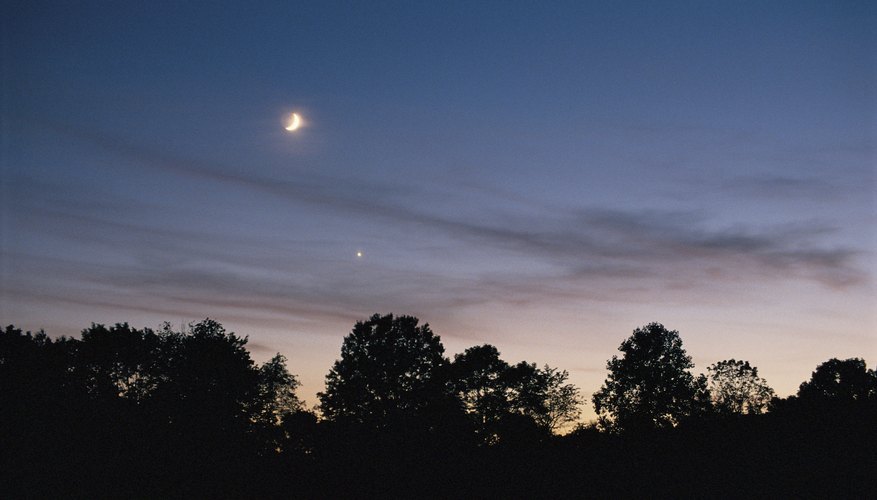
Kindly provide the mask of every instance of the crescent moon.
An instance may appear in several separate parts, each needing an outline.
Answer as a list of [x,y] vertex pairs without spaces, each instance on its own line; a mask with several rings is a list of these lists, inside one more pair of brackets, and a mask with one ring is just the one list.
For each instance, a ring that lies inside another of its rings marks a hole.
[[289,124],[284,129],[291,132],[298,129],[301,125],[301,120],[300,116],[296,113],[292,113],[291,118]]

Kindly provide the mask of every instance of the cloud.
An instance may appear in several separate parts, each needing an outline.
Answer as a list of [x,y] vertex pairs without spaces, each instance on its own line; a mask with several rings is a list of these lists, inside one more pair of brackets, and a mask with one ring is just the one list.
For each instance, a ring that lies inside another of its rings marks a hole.
[[[351,262],[311,259],[291,264],[287,244],[298,248],[310,242],[290,242],[265,235],[251,241],[229,234],[175,228],[172,224],[157,227],[129,215],[140,210],[131,202],[91,200],[87,203],[58,186],[40,185],[42,200],[23,200],[16,217],[35,231],[49,232],[65,241],[105,251],[115,259],[73,253],[66,259],[40,252],[16,255],[5,247],[3,259],[15,264],[15,282],[3,287],[21,287],[32,299],[70,301],[156,312],[172,316],[219,308],[229,315],[265,323],[321,320],[350,322],[376,311],[412,312],[432,317],[478,303],[493,302],[522,305],[557,300],[574,301],[635,300],[635,293],[653,286],[695,290],[720,280],[807,280],[835,288],[855,287],[869,278],[857,263],[862,253],[854,248],[824,245],[837,231],[832,225],[807,223],[761,228],[719,226],[703,211],[629,210],[588,207],[569,208],[545,206],[536,211],[528,201],[504,196],[497,205],[511,208],[479,214],[464,194],[430,192],[425,186],[403,186],[299,172],[291,179],[265,178],[248,169],[184,158],[82,128],[55,126],[54,130],[110,151],[126,160],[120,168],[148,169],[275,197],[280,200],[386,228],[403,228],[409,243],[433,244],[435,265],[428,271],[409,266],[372,263],[367,270],[351,268]],[[496,264],[491,269],[469,272],[447,271],[464,258]],[[774,179],[768,182],[800,189],[818,186]],[[438,201],[457,206],[454,211],[422,200]],[[67,283],[53,289],[51,283]]]
[[724,182],[723,187],[728,191],[755,198],[788,198],[814,200],[837,200],[850,190],[829,180],[817,177],[796,177],[773,175],[759,175],[755,176],[739,177]]

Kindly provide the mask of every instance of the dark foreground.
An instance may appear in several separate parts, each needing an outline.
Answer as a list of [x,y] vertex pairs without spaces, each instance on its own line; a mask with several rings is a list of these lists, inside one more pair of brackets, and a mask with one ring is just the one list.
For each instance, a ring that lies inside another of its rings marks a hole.
[[[188,332],[136,330],[123,323],[110,328],[93,324],[78,340],[27,333],[10,326],[0,332],[0,498],[595,498],[642,497],[877,498],[877,377],[860,359],[832,360],[821,364],[795,397],[772,400],[768,413],[724,413],[683,399],[685,411],[669,420],[657,404],[668,391],[634,392],[644,410],[611,433],[583,427],[566,436],[555,436],[540,420],[553,401],[536,381],[563,381],[566,375],[524,363],[509,367],[489,345],[471,349],[451,361],[443,357],[439,340],[412,318],[389,315],[355,325],[328,380],[322,422],[294,396],[297,383],[280,355],[259,366],[252,361],[242,339],[209,319],[192,326]],[[433,349],[432,374],[417,385],[405,378],[416,364],[399,360],[424,358],[411,345]],[[657,378],[642,367],[667,365],[650,362],[632,366],[645,382]],[[468,412],[460,387],[477,396]],[[358,352],[352,344],[373,332]],[[492,379],[484,366],[501,368]],[[356,361],[357,371],[343,363]]]
[[229,439],[196,431],[170,436],[157,427],[141,427],[136,421],[84,411],[35,417],[17,429],[3,428],[2,490],[4,498],[66,498],[269,497],[273,498],[414,497],[746,497],[859,498],[874,497],[877,490],[877,438],[874,408],[860,408],[778,412],[760,416],[692,423],[673,429],[634,436],[612,436],[587,429],[562,437],[521,436],[518,441],[484,448],[428,435],[371,435],[304,421],[285,443],[288,449],[269,453],[254,448],[244,439]]

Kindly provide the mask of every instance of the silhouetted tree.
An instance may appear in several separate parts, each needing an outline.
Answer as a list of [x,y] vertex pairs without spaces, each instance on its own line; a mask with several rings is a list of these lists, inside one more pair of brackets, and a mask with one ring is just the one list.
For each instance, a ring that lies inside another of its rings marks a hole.
[[33,334],[10,325],[0,331],[0,419],[10,418],[14,420],[50,417],[57,412],[57,406],[64,400],[75,396],[76,388],[69,377],[72,367],[72,354],[75,350],[74,342],[68,338],[62,337],[53,341],[43,331]]
[[472,419],[477,438],[482,443],[491,444],[497,441],[500,422],[505,414],[509,412],[509,403],[507,393],[506,375],[509,365],[499,357],[499,351],[492,344],[467,348],[464,353],[455,355],[451,368],[454,388],[465,412]]
[[170,420],[183,425],[201,428],[215,426],[216,430],[225,429],[229,426],[245,426],[258,415],[260,386],[259,372],[245,347],[248,339],[239,337],[234,332],[227,332],[216,320],[206,319],[191,326],[186,334],[178,335],[166,331],[163,352],[168,361],[166,380],[157,389],[159,398],[170,413]]
[[711,394],[709,390],[709,382],[707,376],[703,374],[699,374],[698,376],[694,377],[693,382],[695,393],[689,417],[696,418],[700,418],[714,413],[713,403]]
[[308,452],[303,446],[289,444],[291,435],[297,431],[293,428],[297,422],[308,428],[298,434],[308,435],[313,424],[306,418],[294,418],[300,414],[310,416],[315,424],[316,416],[305,410],[295,391],[301,385],[296,377],[289,372],[286,366],[286,358],[278,353],[258,368],[259,382],[251,418],[253,430],[259,438],[263,453],[269,454],[284,451]]
[[367,321],[357,322],[349,335],[344,338],[340,359],[336,361],[326,378],[326,390],[318,394],[321,412],[329,420],[367,424],[375,428],[384,428],[422,415],[430,404],[439,405],[449,394],[445,384],[439,378],[440,369],[449,362],[443,357],[444,349],[439,337],[433,334],[428,324],[418,325],[419,319],[409,316],[375,315]]
[[[294,396],[298,383],[280,354],[260,366],[251,360],[245,340],[209,319],[178,332],[166,325],[156,331],[135,329],[123,323],[108,327],[94,324],[78,339],[55,339],[9,327],[0,331],[0,483],[5,497],[284,497],[451,497],[463,492],[472,497],[581,497],[584,483],[592,496],[696,496],[714,490],[721,495],[863,497],[875,490],[877,404],[875,374],[861,359],[831,360],[820,365],[798,393],[767,414],[743,418],[710,418],[673,425],[710,407],[708,384],[712,382],[720,411],[761,412],[759,400],[745,395],[763,393],[763,382],[748,363],[728,359],[710,367],[711,378],[690,376],[691,363],[676,333],[654,323],[635,331],[609,363],[609,379],[596,397],[603,429],[618,430],[664,427],[642,439],[598,431],[596,426],[582,426],[567,436],[548,440],[550,430],[577,412],[578,389],[567,383],[567,372],[523,362],[510,366],[493,346],[474,346],[447,363],[438,337],[411,317],[376,316],[355,326],[334,369],[337,396],[355,396],[344,401],[345,411],[354,412],[363,400],[365,414],[322,422]],[[471,446],[474,427],[480,439],[498,446]],[[376,426],[344,425],[345,420]]]
[[[542,434],[553,432],[563,425],[575,420],[580,413],[581,398],[577,387],[566,383],[569,373],[546,366],[541,370],[533,363],[522,362],[512,366],[500,359],[498,350],[491,344],[469,348],[464,353],[456,355],[452,367],[454,385],[466,413],[472,418],[479,440],[483,443],[492,444],[502,439],[501,428],[519,435],[527,429],[533,429]],[[525,423],[528,418],[532,424]]]
[[[36,377],[38,372],[43,370],[46,357],[43,352],[46,345],[50,345],[52,341],[42,331],[35,336],[30,332],[25,332],[9,324],[6,328],[0,331],[0,398],[19,398],[25,395],[20,393],[27,388],[33,388],[40,387],[35,383],[42,377]],[[10,407],[6,405],[0,407],[0,412],[5,407]]]
[[540,369],[533,363],[522,362],[509,368],[504,378],[511,393],[509,398],[512,412],[531,417],[539,428],[548,432],[553,432],[563,425],[574,421],[580,414],[579,406],[581,402],[578,388],[571,384],[567,384],[568,372],[558,370],[547,365]]
[[296,395],[296,389],[300,386],[300,382],[287,370],[285,357],[279,353],[259,367],[259,387],[257,400],[258,408],[258,420],[266,424],[279,424],[287,416],[302,410],[302,403]]
[[138,330],[131,327],[125,322],[108,328],[100,324],[92,324],[90,328],[83,330],[76,349],[75,372],[91,396],[99,398],[127,398],[135,401],[145,399],[161,380],[161,371],[158,366],[162,357],[159,336],[149,329]]
[[314,452],[318,443],[318,421],[317,417],[313,412],[300,408],[298,410],[284,414],[280,424],[281,437],[275,444],[275,449],[281,452],[305,454],[310,454]]
[[[84,451],[73,456],[70,443],[82,442],[82,403],[87,396],[71,378],[73,342],[65,338],[52,340],[43,331],[33,334],[11,326],[0,331],[0,482],[4,497],[44,497],[54,490],[56,496],[61,496],[59,488],[70,476],[79,472],[74,459],[85,459],[89,456]],[[66,469],[64,474],[45,472]]]
[[609,374],[601,389],[593,395],[592,400],[602,428],[613,431],[667,427],[675,425],[682,419],[692,414],[698,390],[697,381],[688,370],[694,367],[690,357],[686,354],[677,331],[667,329],[659,323],[651,323],[644,327],[635,329],[632,335],[620,345],[619,350],[623,353],[622,357],[614,356],[606,363]]
[[868,369],[864,360],[859,358],[852,358],[844,360],[833,358],[818,366],[811,376],[810,380],[801,384],[798,393],[799,399],[807,401],[844,402],[853,402],[871,400],[877,398],[877,372]]
[[565,370],[561,370],[545,365],[540,374],[544,381],[544,388],[543,395],[545,403],[545,412],[535,420],[551,432],[555,432],[564,426],[576,421],[581,414],[581,407],[583,400],[579,388],[572,384],[566,383],[570,374]]
[[758,376],[757,368],[750,366],[749,362],[731,359],[718,362],[712,365],[708,369],[709,390],[714,410],[722,414],[760,414],[767,410],[771,400],[776,395],[764,379]]

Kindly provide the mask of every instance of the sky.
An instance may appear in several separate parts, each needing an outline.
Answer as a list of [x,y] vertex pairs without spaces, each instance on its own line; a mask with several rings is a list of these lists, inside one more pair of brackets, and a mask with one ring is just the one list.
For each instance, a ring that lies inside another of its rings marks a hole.
[[[818,364],[832,357],[877,360],[877,9],[870,1],[505,2],[51,2],[7,1],[2,8],[2,142],[0,146],[0,323],[74,337],[93,322],[156,328],[165,320],[177,326],[210,316],[249,340],[249,349],[260,362],[280,351],[303,383],[299,394],[311,405],[354,322],[382,312],[417,316],[441,336],[448,357],[476,344],[493,343],[509,363],[524,360],[566,369],[588,399],[606,378],[606,362],[634,328],[656,321],[679,332],[698,374],[720,359],[747,359],[781,396],[792,395]],[[304,120],[295,134],[283,129],[293,111]]]

